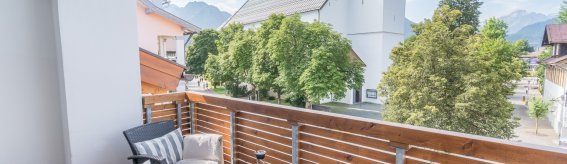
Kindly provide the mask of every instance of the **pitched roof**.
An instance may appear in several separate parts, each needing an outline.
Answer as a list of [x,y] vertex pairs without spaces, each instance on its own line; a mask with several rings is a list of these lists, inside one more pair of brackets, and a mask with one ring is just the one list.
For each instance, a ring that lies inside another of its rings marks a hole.
[[151,52],[147,50],[140,47],[139,50],[141,52],[145,53],[158,59],[164,61],[173,65],[175,65],[184,69],[189,69],[185,66],[170,60],[166,58]]
[[558,64],[566,64],[567,62],[567,55],[563,56],[557,57],[553,57],[543,60],[542,63],[547,64],[553,65]]
[[543,40],[542,44],[543,46],[558,43],[567,43],[567,24],[550,24],[546,26]]
[[153,0],[138,0],[145,8],[146,6],[146,13],[151,12],[155,13],[179,25],[183,27],[190,32],[200,32],[201,28],[189,22],[188,21],[178,17],[171,13],[166,11],[151,1]]
[[226,25],[230,23],[238,22],[243,24],[247,24],[251,23],[258,22],[268,19],[269,16],[273,14],[280,14],[290,15],[296,13],[301,13],[321,9],[327,0],[247,0],[246,3],[224,24]]

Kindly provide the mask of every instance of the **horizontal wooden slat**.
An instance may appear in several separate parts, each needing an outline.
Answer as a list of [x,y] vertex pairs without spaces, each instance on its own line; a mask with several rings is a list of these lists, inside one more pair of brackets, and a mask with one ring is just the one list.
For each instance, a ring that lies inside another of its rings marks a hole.
[[242,118],[255,121],[280,127],[288,129],[292,128],[291,127],[290,123],[289,123],[286,121],[279,119],[267,117],[260,116],[245,112],[239,112],[239,117]]
[[266,140],[260,139],[256,137],[243,133],[239,132],[238,131],[236,135],[237,139],[238,139],[250,142],[261,145],[265,145],[269,146],[269,148],[283,152],[291,152],[291,145],[285,145],[277,144],[277,143]]
[[242,126],[238,125],[240,126],[237,126],[238,132],[240,132],[244,133],[258,137],[275,142],[286,145],[291,145],[291,139],[286,137],[283,137],[279,135],[258,130],[248,127]]
[[243,153],[242,150],[239,149],[237,154],[237,158],[246,162],[251,163],[256,163],[256,161],[255,157]]
[[208,116],[222,120],[224,120],[228,122],[230,121],[230,115],[221,114],[214,112],[211,111],[206,109],[198,109],[199,114],[201,114],[207,116]]
[[200,103],[196,103],[195,106],[196,108],[200,108],[210,110],[221,113],[225,114],[230,115],[230,110],[225,108],[212,105]]
[[300,123],[308,124],[373,137],[411,145],[449,152],[462,155],[499,162],[508,163],[556,163],[559,161],[567,161],[567,150],[537,146],[485,137],[471,135],[434,129],[400,124],[370,119],[349,116],[317,111],[277,105],[260,102],[256,102],[197,92],[186,92],[189,99],[194,102],[213,104],[240,111],[243,111],[280,118]]
[[186,94],[182,92],[178,93],[174,93],[157,95],[145,96],[143,96],[143,104],[145,105],[149,105],[157,103],[169,102],[176,101],[184,101],[186,98]]
[[225,135],[230,135],[231,133],[230,129],[217,125],[213,124],[209,122],[206,122],[202,120],[197,120],[197,124],[196,125],[208,128],[208,129],[212,129],[213,130],[218,131]]
[[314,144],[320,145],[329,148],[339,150],[346,152],[350,154],[354,154],[366,157],[384,162],[388,162],[390,163],[395,161],[395,156],[393,155],[360,147],[340,142],[334,141],[319,137],[303,133],[300,133],[299,137],[301,142],[301,143],[308,142]]
[[261,123],[256,122],[247,120],[240,118],[237,117],[236,120],[238,125],[250,127],[257,129],[274,133],[279,135],[286,136],[290,136],[291,138],[291,130],[289,129],[284,129],[268,125]]
[[365,137],[359,136],[352,134],[341,132],[333,131],[313,126],[304,125],[306,126],[301,126],[301,131],[305,133],[314,134],[325,137],[343,141],[347,141],[351,143],[362,145],[382,150],[391,152],[395,152],[395,149],[393,147],[389,146],[387,142],[380,140],[376,139],[372,139]]
[[196,112],[196,116],[195,114],[197,120],[201,120],[206,122],[227,128],[230,128],[230,120],[222,120],[216,119],[216,118],[201,114],[200,112]]
[[350,154],[345,153],[336,151],[330,149],[322,148],[322,147],[306,143],[301,143],[300,145],[300,149],[303,150],[307,151],[327,157],[344,162],[349,163],[360,163],[364,164],[371,163],[376,163],[376,161],[374,161]]
[[199,125],[195,127],[198,132],[214,134],[222,135],[223,137],[223,141],[230,141],[230,136],[221,132],[217,131],[217,130],[206,127]]
[[310,152],[304,151],[306,150],[302,150],[298,152],[300,153],[299,154],[300,158],[306,159],[312,161],[314,161],[321,164],[334,164],[332,163],[341,164],[345,162],[341,162],[319,155]]
[[407,156],[409,156],[429,161],[439,163],[457,163],[478,164],[482,164],[487,162],[484,162],[467,158],[460,157],[444,153],[431,151],[432,150],[428,150],[416,148],[410,148],[406,153]]
[[258,145],[252,142],[247,141],[243,140],[237,140],[237,145],[240,146],[241,146],[255,150],[265,150],[268,157],[272,157],[277,158],[281,160],[287,161],[291,161],[291,152],[287,153],[285,152],[275,151],[270,147],[269,146],[271,145],[262,145],[258,146]]
[[[240,146],[238,146],[237,149],[239,152],[240,153],[246,154],[251,156],[255,157],[255,151],[258,149],[253,149],[248,147]],[[268,155],[268,151],[267,154],[265,158],[264,159],[265,162],[276,164],[286,164],[287,162],[280,160],[282,159],[277,159],[273,156]]]

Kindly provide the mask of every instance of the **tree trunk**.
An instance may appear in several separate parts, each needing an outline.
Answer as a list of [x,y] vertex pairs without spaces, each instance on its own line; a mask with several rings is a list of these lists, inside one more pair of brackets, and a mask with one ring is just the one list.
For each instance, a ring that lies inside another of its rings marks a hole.
[[305,108],[308,109],[312,109],[312,104],[308,101],[306,101],[305,104]]
[[277,95],[277,103],[280,104],[281,104],[281,94],[278,90]]
[[539,129],[538,125],[539,119],[536,119],[536,136],[538,133],[538,127]]

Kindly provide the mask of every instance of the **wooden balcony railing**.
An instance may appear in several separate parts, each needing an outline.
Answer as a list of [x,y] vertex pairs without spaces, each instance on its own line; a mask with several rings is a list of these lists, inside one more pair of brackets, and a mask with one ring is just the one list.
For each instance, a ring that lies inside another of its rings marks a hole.
[[143,97],[145,122],[150,122],[164,120],[176,120],[185,134],[194,133],[214,133],[223,135],[224,155],[225,163],[256,163],[254,153],[257,150],[266,150],[267,154],[265,161],[269,163],[380,163],[567,163],[567,151],[557,148],[538,146],[497,139],[440,130],[406,125],[330,113],[219,96],[194,92],[187,92]]

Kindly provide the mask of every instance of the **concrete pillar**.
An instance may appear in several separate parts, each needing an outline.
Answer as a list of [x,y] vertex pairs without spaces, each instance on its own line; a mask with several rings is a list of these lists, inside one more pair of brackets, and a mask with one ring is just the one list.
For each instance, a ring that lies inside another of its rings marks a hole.
[[[136,0],[99,0],[95,1],[81,0],[54,0],[55,16],[58,51],[59,76],[62,118],[66,163],[128,163],[126,157],[132,153],[123,135],[122,131],[142,124],[142,115],[140,74],[137,31]],[[39,134],[36,138],[42,138]]]

